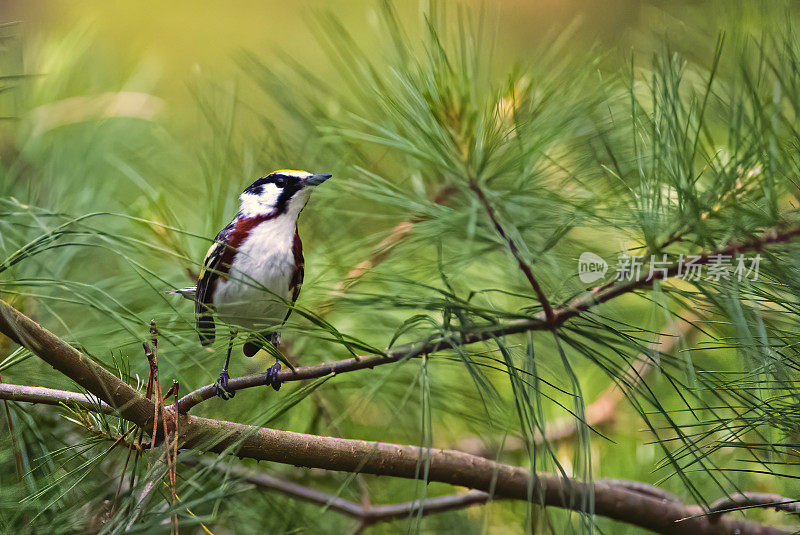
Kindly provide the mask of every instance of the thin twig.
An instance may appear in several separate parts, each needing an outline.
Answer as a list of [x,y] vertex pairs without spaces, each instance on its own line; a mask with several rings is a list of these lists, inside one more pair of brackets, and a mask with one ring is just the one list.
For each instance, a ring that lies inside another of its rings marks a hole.
[[778,511],[782,511],[796,514],[800,513],[800,500],[784,497],[780,495],[763,493],[749,492],[735,493],[727,497],[721,498],[710,505],[707,514],[713,522],[717,521],[721,515],[731,512],[751,508],[773,508]]
[[85,410],[107,414],[112,414],[116,411],[106,403],[93,398],[85,394],[42,387],[37,387],[0,383],[0,399],[21,402],[27,402],[50,405],[62,405],[75,406]]
[[[585,293],[564,306],[554,310],[552,319],[547,321],[545,313],[539,313],[527,319],[516,320],[500,326],[493,326],[482,331],[456,332],[442,338],[398,346],[382,355],[369,355],[290,370],[281,370],[278,377],[281,382],[317,378],[334,373],[341,373],[363,369],[371,369],[379,365],[396,362],[506,335],[539,330],[550,330],[598,305],[623,295],[651,286],[657,281],[677,276],[683,267],[681,263],[675,263],[662,270],[632,280],[609,285]],[[729,256],[752,250],[760,250],[767,245],[786,242],[800,235],[800,225],[787,229],[771,228],[758,237],[745,242],[731,242],[724,248],[698,255],[693,264],[698,265],[708,264],[720,255]],[[209,384],[189,393],[179,401],[179,412],[185,412],[198,403],[215,396],[215,384]],[[233,391],[264,385],[263,374],[230,379],[227,387]]]
[[553,310],[547,298],[534,275],[530,266],[522,257],[513,239],[507,235],[499,221],[494,209],[476,180],[472,179],[470,182],[470,189],[476,194],[487,213],[500,237],[507,243],[510,251],[516,260],[521,270],[528,280],[537,296],[538,299],[543,308],[545,319],[549,324],[555,325]]
[[[400,361],[511,334],[552,329],[596,306],[620,296],[652,285],[657,281],[677,276],[683,264],[675,263],[661,271],[646,275],[635,280],[606,285],[600,288],[586,292],[566,305],[552,311],[553,317],[549,321],[544,313],[538,313],[530,318],[517,320],[480,331],[462,332],[453,332],[442,338],[398,346],[382,355],[367,355],[311,366],[280,370],[277,378],[281,383],[318,378],[330,375],[365,369],[372,369],[376,366]],[[800,225],[787,229],[771,228],[757,238],[744,242],[732,242],[722,249],[699,255],[693,263],[697,265],[706,265],[719,255],[731,255],[752,250],[760,250],[766,245],[788,241],[800,235]],[[182,397],[178,403],[178,412],[185,413],[200,402],[216,397],[216,386],[212,383],[199,388]],[[228,389],[234,391],[265,385],[263,373],[229,379]]]
[[484,504],[491,499],[488,493],[477,491],[469,491],[465,493],[449,495],[389,505],[363,505],[341,498],[336,495],[324,492],[291,482],[285,481],[262,472],[242,468],[229,463],[200,458],[195,461],[189,461],[188,464],[197,464],[225,473],[252,484],[282,493],[302,501],[318,505],[330,510],[361,521],[366,525],[406,518],[418,514],[424,516]]

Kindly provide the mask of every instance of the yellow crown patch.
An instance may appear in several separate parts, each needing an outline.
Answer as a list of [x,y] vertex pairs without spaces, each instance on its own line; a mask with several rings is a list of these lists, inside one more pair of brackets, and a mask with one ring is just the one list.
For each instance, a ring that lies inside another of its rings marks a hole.
[[312,174],[303,170],[282,169],[275,171],[270,174],[280,174],[292,176],[301,176],[308,175]]

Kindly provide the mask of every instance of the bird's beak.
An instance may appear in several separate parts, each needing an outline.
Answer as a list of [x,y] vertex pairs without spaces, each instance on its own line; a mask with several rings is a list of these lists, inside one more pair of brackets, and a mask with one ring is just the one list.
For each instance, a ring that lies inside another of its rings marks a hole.
[[312,174],[304,179],[303,183],[307,186],[316,186],[322,183],[333,176],[330,174]]

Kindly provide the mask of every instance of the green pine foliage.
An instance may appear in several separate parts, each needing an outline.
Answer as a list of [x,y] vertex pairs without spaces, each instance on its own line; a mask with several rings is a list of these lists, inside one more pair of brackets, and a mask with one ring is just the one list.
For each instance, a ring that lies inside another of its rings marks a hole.
[[[731,9],[723,33],[680,29],[621,54],[575,49],[567,32],[524,58],[499,58],[491,12],[434,3],[416,25],[382,3],[370,41],[356,38],[336,15],[322,14],[313,23],[332,76],[311,72],[288,52],[242,51],[236,81],[199,75],[191,87],[191,116],[174,119],[157,93],[157,80],[139,65],[121,65],[92,48],[91,33],[77,31],[61,42],[25,40],[12,25],[0,37],[0,296],[143,391],[150,371],[141,349],[151,318],[158,325],[160,378],[179,381],[181,394],[215,380],[224,357],[224,336],[208,351],[198,344],[191,305],[166,291],[191,284],[213,235],[235,214],[238,193],[255,178],[280,167],[334,173],[334,178],[316,191],[300,220],[307,265],[303,293],[283,334],[295,366],[378,352],[402,343],[473,332],[531,316],[543,308],[475,193],[480,188],[555,308],[592,287],[578,279],[577,258],[584,251],[596,252],[614,268],[619,254],[688,256],[759,236],[764,230],[798,225],[800,38],[794,33],[795,11],[774,8],[776,20]],[[740,489],[796,496],[800,389],[798,245],[790,242],[764,248],[758,280],[666,281],[598,306],[556,330],[517,335],[335,377],[242,392],[232,401],[209,400],[192,410],[198,415],[307,433],[476,451],[513,464],[590,480],[606,477],[657,483],[691,503],[706,504]],[[181,452],[175,504],[158,451],[129,455],[127,444],[140,432],[115,418],[65,406],[60,408],[8,402],[0,423],[0,531],[11,533],[163,533],[174,513],[187,533],[213,532],[340,533],[354,529],[352,520],[191,463],[193,452]],[[373,533],[643,532],[593,515],[589,499],[580,514],[509,501],[369,527]],[[393,503],[452,493],[447,485],[233,461],[358,502]],[[25,350],[0,339],[0,373],[4,382],[74,390],[78,387]],[[585,423],[588,405],[610,387],[632,383],[628,370],[643,351],[660,358],[660,367],[628,392],[612,426],[593,429]],[[697,335],[663,356],[646,349],[671,320],[699,312]],[[360,280],[339,290],[351,269],[396,238],[400,222],[410,225]],[[579,429],[569,442],[540,441],[548,423],[567,415]],[[264,372],[273,357],[241,358],[237,347],[230,375]],[[758,508],[744,516],[772,525],[799,528],[790,516]],[[156,489],[141,497],[149,481]]]

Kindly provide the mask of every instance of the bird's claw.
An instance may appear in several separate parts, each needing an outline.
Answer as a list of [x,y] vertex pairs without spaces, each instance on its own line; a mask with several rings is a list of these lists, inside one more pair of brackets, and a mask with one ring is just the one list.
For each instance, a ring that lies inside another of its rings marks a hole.
[[227,370],[223,370],[215,384],[216,390],[216,395],[223,400],[227,400],[232,399],[235,395],[235,391],[229,390],[228,387],[229,375]]
[[271,385],[274,390],[277,391],[281,388],[281,382],[278,377],[278,373],[281,368],[280,362],[276,362],[275,364],[268,369],[265,373],[265,385]]

